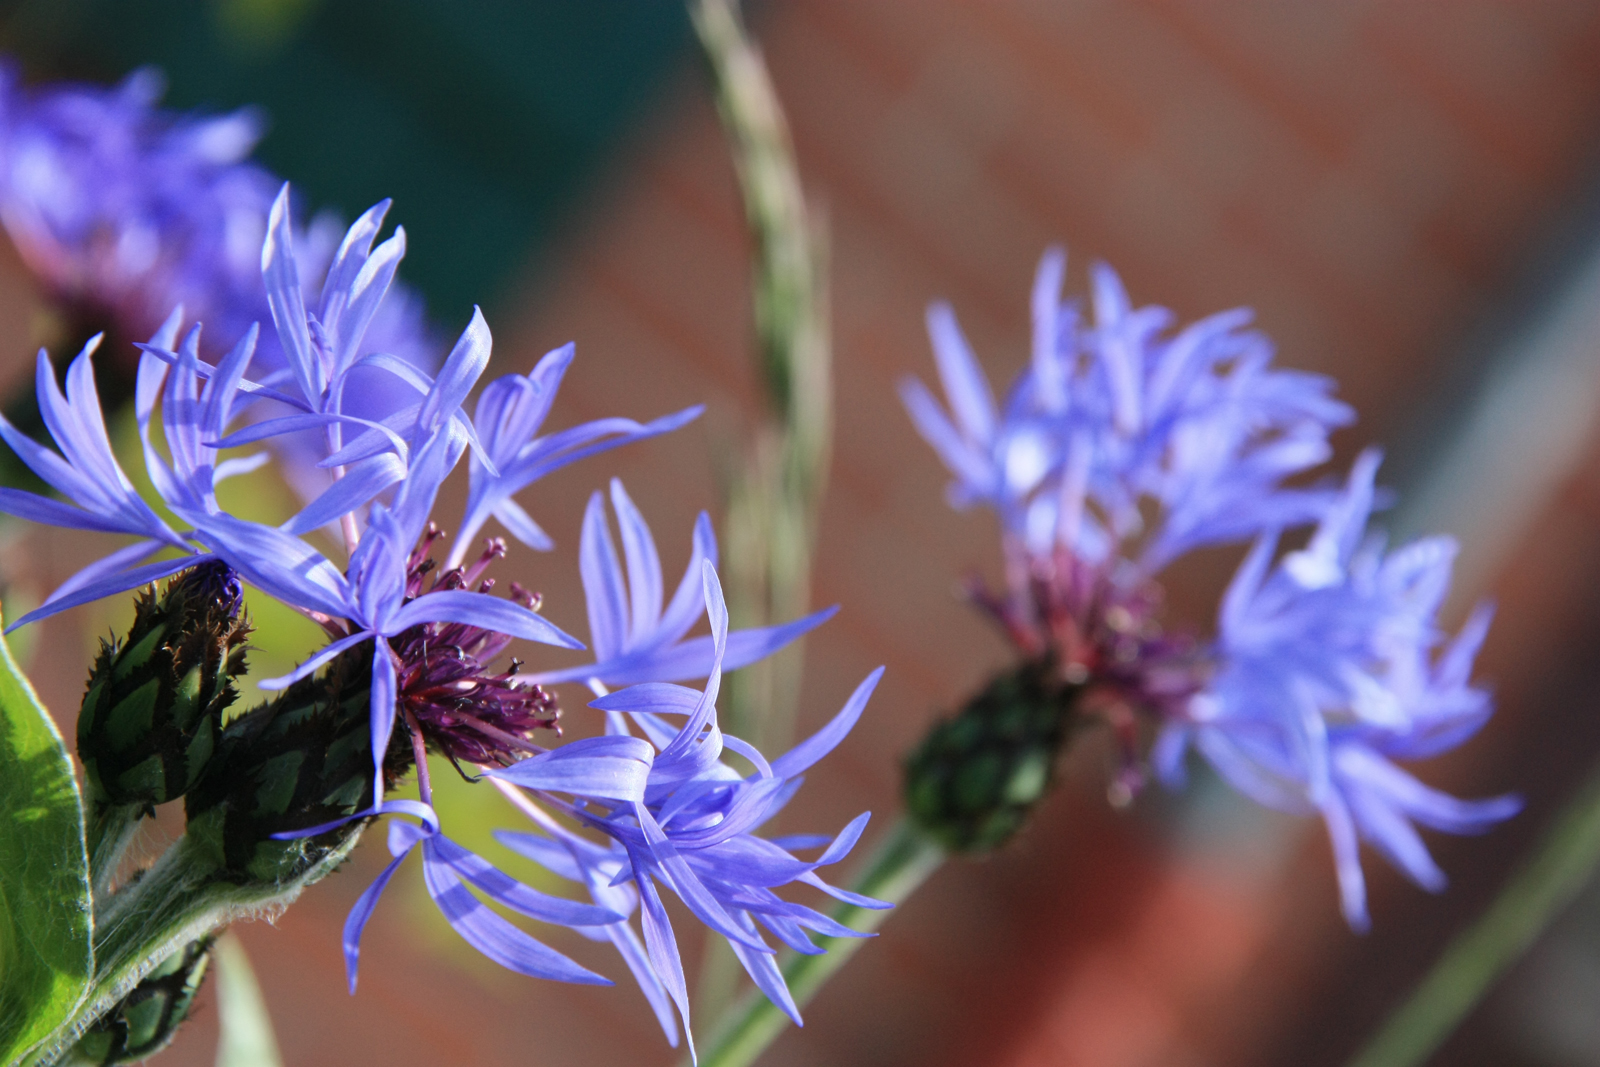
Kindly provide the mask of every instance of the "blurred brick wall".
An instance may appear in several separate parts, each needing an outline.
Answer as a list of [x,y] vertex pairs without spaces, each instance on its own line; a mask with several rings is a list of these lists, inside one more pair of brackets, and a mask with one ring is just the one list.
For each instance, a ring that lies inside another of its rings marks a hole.
[[[897,761],[929,721],[1002,661],[1003,649],[950,591],[956,576],[995,557],[988,520],[944,510],[941,473],[897,407],[894,380],[931,371],[920,319],[930,297],[949,298],[997,381],[1025,359],[1030,274],[1044,244],[1066,242],[1077,289],[1090,256],[1114,263],[1139,301],[1169,304],[1185,318],[1248,303],[1292,366],[1335,373],[1363,419],[1340,446],[1402,437],[1463,336],[1584,179],[1600,107],[1600,5],[1591,2],[1395,4],[811,0],[767,5],[758,24],[794,129],[806,183],[830,217],[838,393],[837,459],[823,527],[816,599],[845,609],[808,647],[805,724],[821,723],[874,664],[890,670],[863,724],[786,815],[786,826],[836,826],[864,807],[894,817]],[[1533,782],[1526,771],[1548,748],[1548,701],[1571,698],[1559,722],[1589,719],[1595,680],[1577,667],[1595,624],[1550,627],[1590,615],[1598,573],[1564,565],[1600,548],[1591,479],[1577,481],[1540,524],[1545,551],[1525,558],[1498,584],[1504,610],[1484,663],[1502,682],[1504,721],[1434,778],[1470,794],[1529,787],[1536,810],[1505,833],[1440,848],[1459,885],[1443,902],[1374,875],[1375,935],[1359,941],[1340,926],[1324,840],[1309,826],[1289,865],[1219,863],[1180,838],[1171,800],[1153,796],[1122,816],[1103,803],[1103,756],[1090,745],[1072,757],[1068,783],[1014,850],[944,870],[813,1004],[806,1029],[781,1038],[767,1064],[1219,1065],[1336,1063],[1503,872],[1515,852],[1600,743],[1590,726]],[[711,412],[687,432],[554,477],[529,502],[560,543],[556,558],[520,563],[559,620],[581,613],[572,564],[582,500],[608,473],[621,473],[663,539],[668,569],[683,559],[694,511],[715,505],[715,467],[737,446],[753,405],[744,237],[728,161],[700,76],[686,76],[572,226],[551,273],[529,282],[527,306],[495,320],[500,368],[525,370],[543,350],[576,338],[579,353],[556,413],[566,423],[613,412],[643,417],[704,400]],[[275,928],[245,927],[291,1063],[613,1064],[670,1062],[636,992],[565,988],[507,978],[458,954],[439,956],[407,907],[387,901],[368,933],[362,993],[347,1000],[338,969],[337,928],[382,850],[369,845],[348,874],[317,888]],[[1231,559],[1219,553],[1174,576],[1173,614],[1202,628]],[[168,1062],[210,1062],[213,1029],[208,1007]],[[79,648],[66,621],[45,650]],[[1299,833],[1299,824],[1267,820],[1271,834]]]

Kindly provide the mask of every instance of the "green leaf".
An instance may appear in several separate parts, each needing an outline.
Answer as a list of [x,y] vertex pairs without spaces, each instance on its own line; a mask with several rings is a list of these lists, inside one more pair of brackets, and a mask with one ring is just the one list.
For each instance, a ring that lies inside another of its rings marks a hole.
[[0,820],[0,1063],[12,1064],[65,1021],[84,1000],[93,971],[91,931],[92,906],[83,809],[69,754],[55,725],[0,639]]
[[218,1009],[221,1034],[216,1060],[217,1067],[283,1067],[271,1023],[262,994],[242,945],[236,936],[229,934],[219,939],[212,950],[218,973]]

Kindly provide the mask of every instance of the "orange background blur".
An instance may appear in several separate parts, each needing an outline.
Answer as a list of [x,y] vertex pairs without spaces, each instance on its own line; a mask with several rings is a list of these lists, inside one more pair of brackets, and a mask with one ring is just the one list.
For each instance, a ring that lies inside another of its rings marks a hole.
[[[1167,304],[1186,320],[1236,304],[1253,306],[1286,365],[1334,374],[1361,421],[1336,439],[1344,460],[1369,441],[1391,445],[1390,480],[1419,494],[1491,370],[1515,373],[1527,322],[1585,246],[1600,124],[1600,3],[1473,0],[1447,4],[988,0],[796,0],[764,6],[756,23],[793,128],[804,182],[829,221],[837,392],[836,455],[824,520],[814,600],[844,608],[808,645],[802,730],[822,723],[873,665],[889,671],[861,726],[782,817],[784,830],[834,829],[864,807],[876,812],[863,852],[898,810],[898,760],[931,721],[1004,663],[1005,648],[952,592],[957,577],[997,561],[991,521],[944,508],[942,471],[900,411],[893,384],[904,373],[932,374],[921,311],[935,297],[949,298],[997,384],[1026,359],[1031,271],[1046,243],[1067,244],[1072,290],[1093,258],[1116,266],[1137,302]],[[1343,1063],[1492,892],[1600,753],[1600,446],[1583,424],[1572,447],[1519,476],[1540,487],[1459,598],[1452,627],[1475,596],[1494,595],[1501,609],[1480,665],[1502,709],[1482,736],[1422,776],[1466,796],[1521,790],[1529,810],[1483,839],[1429,839],[1454,885],[1440,899],[1421,893],[1369,856],[1374,933],[1360,938],[1343,927],[1321,827],[1257,810],[1203,782],[1181,799],[1154,789],[1123,813],[1105,803],[1107,753],[1090,741],[1072,754],[1061,788],[1014,847],[985,861],[951,863],[896,915],[761,1062],[770,1065],[969,1067],[1313,1067]],[[514,314],[495,319],[497,372],[526,371],[544,350],[575,339],[578,355],[553,415],[560,426],[610,413],[643,418],[704,401],[710,413],[684,432],[563,471],[525,497],[559,544],[552,557],[514,552],[507,569],[544,593],[551,618],[583,629],[574,560],[584,498],[619,473],[656,529],[669,573],[682,564],[695,511],[717,508],[717,469],[739,446],[757,411],[742,215],[703,73],[687,64],[570,219],[544,270],[529,272]],[[419,884],[385,900],[366,936],[360,994],[345,995],[338,937],[345,911],[387,856],[372,833],[349,870],[316,887],[277,923],[242,926],[289,1064],[613,1065],[674,1063],[637,990],[566,987],[511,976],[452,947],[427,920]],[[1466,1065],[1600,1063],[1600,901],[1587,901],[1512,975],[1433,1062]],[[78,611],[41,628],[32,669],[51,707],[75,705],[95,618]],[[1204,632],[1236,554],[1217,552],[1180,567],[1172,576],[1170,619]],[[48,590],[87,550],[81,537],[35,532],[11,552],[12,577]],[[5,253],[0,338],[26,338],[36,309],[21,268]],[[165,1065],[210,1064],[216,1041],[210,990]],[[1487,479],[1473,529],[1506,524]],[[626,979],[616,961],[557,937],[555,944]],[[27,374],[27,345],[3,341],[13,381]],[[1584,410],[1600,404],[1592,377],[1569,386]],[[1600,304],[1581,322],[1600,362]],[[588,714],[568,693],[568,719]]]

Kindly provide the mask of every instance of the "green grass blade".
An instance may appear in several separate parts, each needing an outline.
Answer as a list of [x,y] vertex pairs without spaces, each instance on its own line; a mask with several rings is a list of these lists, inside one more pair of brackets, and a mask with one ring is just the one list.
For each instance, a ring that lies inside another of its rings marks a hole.
[[215,1067],[283,1067],[263,996],[244,950],[236,936],[229,934],[219,939],[213,950],[218,986],[218,1009],[221,1034]]

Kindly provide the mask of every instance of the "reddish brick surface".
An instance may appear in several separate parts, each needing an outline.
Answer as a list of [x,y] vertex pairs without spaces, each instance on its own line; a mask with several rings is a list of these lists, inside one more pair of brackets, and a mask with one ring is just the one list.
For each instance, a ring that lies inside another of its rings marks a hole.
[[[795,132],[807,185],[830,218],[838,393],[837,457],[822,532],[815,600],[846,608],[809,646],[803,724],[819,724],[874,664],[891,668],[867,718],[785,818],[787,826],[835,825],[864,807],[895,816],[897,759],[929,721],[1002,661],[1003,648],[950,593],[955,577],[995,556],[988,520],[945,511],[940,472],[897,408],[894,380],[931,369],[920,322],[927,299],[949,298],[997,379],[1025,358],[1028,281],[1044,244],[1069,244],[1075,288],[1091,256],[1117,265],[1137,299],[1168,304],[1185,317],[1249,303],[1290,365],[1336,373],[1363,420],[1341,448],[1399,436],[1463,336],[1586,176],[1600,100],[1600,5],[1576,0],[1438,5],[1127,2],[813,0],[769,6],[759,27]],[[1593,639],[1600,491],[1586,474],[1552,502],[1533,533],[1541,550],[1518,555],[1494,585],[1504,607],[1484,660],[1506,707],[1499,723],[1434,776],[1470,794],[1523,786],[1533,812],[1504,833],[1439,848],[1458,885],[1441,902],[1375,872],[1376,935],[1358,941],[1339,924],[1325,843],[1315,829],[1268,819],[1262,835],[1299,839],[1280,863],[1262,842],[1232,841],[1258,860],[1220,863],[1193,836],[1209,824],[1158,797],[1117,816],[1102,801],[1105,755],[1090,745],[1071,760],[1069,782],[1013,851],[943,871],[814,1003],[806,1029],[781,1038],[768,1065],[1336,1064],[1486,894],[1600,744],[1583,641]],[[715,471],[751,423],[756,388],[747,349],[746,245],[725,150],[700,77],[685,75],[569,228],[569,238],[517,307],[495,317],[499,366],[524,370],[548,347],[576,338],[579,351],[557,414],[568,422],[616,411],[639,417],[706,401],[707,418],[677,436],[556,476],[529,501],[560,542],[557,558],[517,561],[560,621],[581,616],[572,562],[583,498],[610,473],[620,472],[663,537],[668,568],[683,558],[694,511],[715,505]],[[387,901],[369,932],[362,993],[347,999],[338,970],[337,932],[344,910],[380,860],[376,845],[277,924],[246,928],[291,1063],[667,1064],[636,992],[562,988],[504,977],[421,931],[419,902]],[[81,671],[79,621],[49,626],[38,663],[56,707],[68,706]],[[1229,560],[1220,554],[1173,576],[1173,612],[1203,626]],[[208,1006],[166,1062],[209,1063],[212,1032]],[[33,539],[43,570],[65,574],[75,541]],[[1577,731],[1551,755],[1551,723]]]

